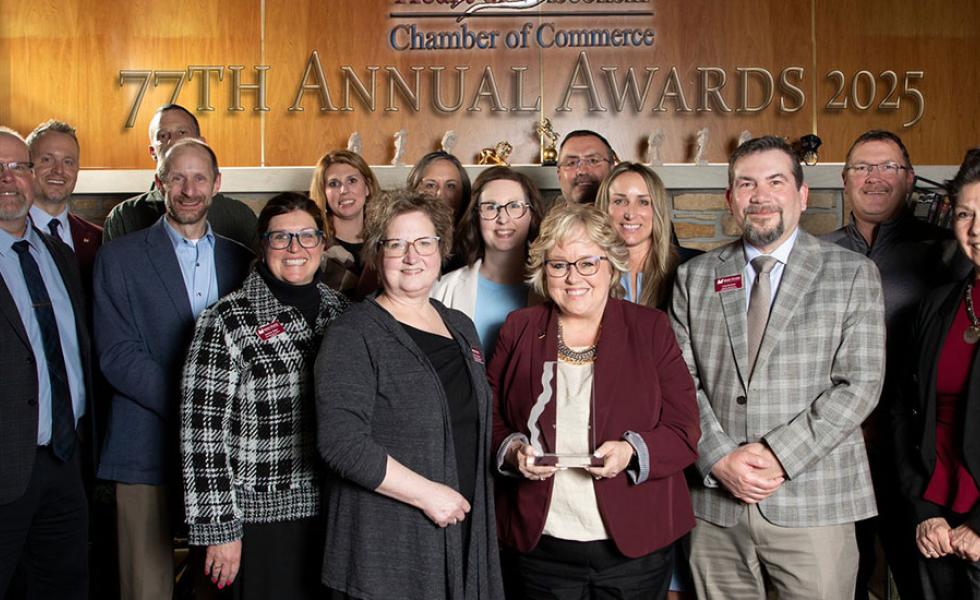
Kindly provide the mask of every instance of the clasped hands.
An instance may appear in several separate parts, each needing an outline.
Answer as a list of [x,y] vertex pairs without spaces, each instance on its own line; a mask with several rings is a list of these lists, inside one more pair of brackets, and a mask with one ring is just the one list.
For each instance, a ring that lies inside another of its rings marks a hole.
[[916,544],[921,554],[927,558],[938,558],[952,554],[966,560],[973,562],[980,560],[980,536],[966,524],[962,524],[955,528],[951,527],[944,517],[933,517],[920,522],[916,528]]
[[[614,478],[627,468],[634,454],[632,445],[624,441],[606,441],[595,450],[593,455],[603,459],[603,466],[585,468],[595,479],[608,478]],[[560,468],[553,466],[537,466],[533,463],[537,453],[531,445],[517,441],[513,441],[505,454],[505,462],[527,479],[536,481],[551,478]]]
[[740,446],[720,459],[712,468],[711,473],[735,498],[748,504],[758,503],[770,496],[781,486],[785,479],[785,473],[778,459],[769,447],[763,443],[755,442]]

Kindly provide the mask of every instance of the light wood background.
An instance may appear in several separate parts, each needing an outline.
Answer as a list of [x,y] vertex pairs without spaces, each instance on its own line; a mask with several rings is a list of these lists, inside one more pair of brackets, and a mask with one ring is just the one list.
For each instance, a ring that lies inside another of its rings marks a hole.
[[[204,133],[225,166],[310,165],[326,150],[345,146],[351,131],[361,132],[366,158],[373,164],[388,164],[393,154],[392,134],[402,128],[409,131],[405,160],[409,164],[437,146],[445,130],[454,129],[460,138],[455,152],[466,164],[475,162],[480,149],[508,139],[514,146],[513,163],[537,163],[538,147],[532,128],[538,113],[493,113],[485,100],[479,112],[466,112],[485,65],[492,65],[504,105],[515,103],[511,66],[528,65],[525,98],[535,98],[540,91],[539,74],[544,73],[543,107],[560,134],[584,127],[604,132],[624,159],[643,159],[648,135],[662,127],[667,135],[662,154],[666,162],[689,162],[693,157],[696,130],[709,127],[708,160],[723,163],[740,132],[774,133],[794,140],[816,128],[824,142],[820,160],[840,162],[853,137],[874,126],[902,134],[917,164],[956,164],[968,147],[980,144],[980,118],[974,105],[980,93],[980,71],[975,67],[980,3],[922,3],[915,0],[869,0],[859,3],[825,0],[745,0],[713,1],[653,0],[651,4],[555,5],[545,10],[654,9],[653,17],[594,17],[558,18],[532,13],[518,19],[471,19],[471,29],[510,30],[526,22],[552,22],[563,28],[654,27],[658,38],[653,48],[586,50],[606,112],[589,113],[584,94],[573,94],[572,112],[554,113],[581,49],[397,52],[388,47],[388,31],[401,22],[388,18],[391,11],[440,9],[424,5],[395,5],[389,0],[208,0],[156,2],[145,0],[0,2],[0,122],[26,133],[45,118],[61,118],[77,125],[83,146],[82,164],[88,168],[150,168],[146,130],[153,108],[168,101],[172,86],[149,87],[134,128],[124,128],[137,85],[119,86],[120,69],[182,70],[193,64],[226,66],[223,81],[212,80],[211,99],[215,112],[197,112]],[[722,68],[729,77],[722,96],[733,109],[738,103],[738,67],[764,67],[777,78],[785,67],[804,67],[806,106],[791,115],[776,111],[780,93],[762,113],[710,112],[653,112],[671,67],[677,67],[689,105],[698,106],[698,66]],[[825,110],[836,89],[825,74],[837,68],[846,75],[847,91],[859,69],[875,74],[878,104],[889,88],[877,74],[888,69],[898,73],[900,88],[905,71],[924,71],[924,78],[915,83],[925,97],[925,117],[912,128],[901,128],[914,112],[905,97],[898,111]],[[306,93],[303,112],[288,112],[312,50],[318,50],[334,105],[344,104],[340,66],[349,66],[365,81],[369,66],[378,66],[376,111],[368,112],[355,94],[352,112],[320,112],[317,94]],[[383,67],[394,66],[408,79],[413,67],[445,66],[443,88],[448,99],[455,93],[455,66],[469,66],[462,110],[441,115],[431,107],[431,72],[422,72],[421,111],[415,113],[399,95],[397,112],[384,112],[387,82]],[[615,112],[601,66],[618,66],[620,82],[631,65],[644,83],[644,67],[658,67],[642,111]],[[254,80],[253,65],[268,64],[268,113],[253,112],[254,94],[244,93],[245,112],[230,112],[231,65],[245,65],[244,81]],[[194,110],[199,101],[199,76],[185,83],[178,102]],[[456,28],[453,20],[415,20],[425,30]]]

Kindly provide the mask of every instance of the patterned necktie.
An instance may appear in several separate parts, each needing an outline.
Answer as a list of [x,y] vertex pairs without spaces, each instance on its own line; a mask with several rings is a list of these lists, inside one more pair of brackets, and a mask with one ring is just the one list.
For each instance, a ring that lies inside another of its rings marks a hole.
[[759,255],[752,260],[751,264],[756,273],[756,277],[750,294],[749,307],[747,316],[749,361],[750,373],[753,371],[765,329],[768,321],[772,298],[770,273],[778,262],[774,257],[766,255]]
[[61,224],[58,219],[51,219],[48,224],[49,230],[52,236],[61,241],[59,230]]
[[47,365],[50,384],[52,425],[51,440],[51,448],[56,457],[63,461],[69,460],[73,453],[75,442],[75,422],[71,400],[71,393],[54,309],[44,283],[37,263],[30,253],[29,244],[25,239],[11,245],[19,256],[19,260],[31,299],[40,331]]

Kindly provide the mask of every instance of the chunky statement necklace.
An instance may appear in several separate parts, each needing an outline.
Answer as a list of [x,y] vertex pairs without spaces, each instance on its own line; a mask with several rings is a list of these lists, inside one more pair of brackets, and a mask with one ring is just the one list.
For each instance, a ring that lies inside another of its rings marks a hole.
[[[969,344],[976,344],[980,339],[980,322],[975,313],[972,297],[973,283],[972,280],[966,287],[964,301],[967,315],[971,323],[966,329],[963,334],[963,340]],[[562,343],[559,340],[559,345]]]
[[563,335],[563,326],[559,319],[558,328],[558,357],[563,362],[575,365],[589,364],[595,361],[597,354],[597,345],[594,344],[584,350],[578,351],[569,348],[565,343]]

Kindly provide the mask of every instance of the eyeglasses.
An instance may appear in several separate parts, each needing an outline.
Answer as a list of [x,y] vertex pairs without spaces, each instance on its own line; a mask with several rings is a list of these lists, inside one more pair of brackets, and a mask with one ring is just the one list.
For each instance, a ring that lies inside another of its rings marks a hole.
[[513,201],[503,205],[492,202],[483,202],[478,204],[478,211],[481,219],[488,220],[493,220],[497,218],[501,210],[504,210],[509,217],[513,219],[518,219],[524,216],[529,208],[529,203],[522,201]]
[[845,171],[850,175],[856,177],[869,177],[876,168],[881,176],[889,177],[896,176],[901,170],[907,170],[907,167],[893,162],[886,162],[877,164],[867,164],[861,163],[845,167]]
[[323,232],[317,229],[305,229],[298,232],[291,232],[280,230],[266,232],[262,237],[266,242],[269,248],[279,250],[286,249],[290,247],[294,238],[300,246],[308,249],[317,247],[322,243],[323,237]]
[[409,247],[414,248],[416,253],[420,256],[428,256],[437,252],[439,248],[439,241],[442,239],[438,236],[424,236],[411,241],[396,238],[379,240],[379,244],[385,257],[392,258],[399,258],[406,255]]
[[597,156],[586,156],[588,157],[576,158],[572,157],[564,159],[558,163],[558,168],[563,169],[570,170],[579,168],[592,169],[604,163],[608,163],[612,162],[608,158],[604,158]]
[[0,162],[0,174],[7,170],[8,170],[14,175],[24,176],[30,174],[34,166],[34,162],[13,161],[5,163]]
[[567,277],[572,266],[582,276],[590,276],[598,273],[600,262],[609,258],[602,256],[590,256],[588,257],[583,257],[575,261],[566,261],[544,260],[546,274],[550,277],[557,278]]

